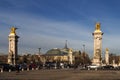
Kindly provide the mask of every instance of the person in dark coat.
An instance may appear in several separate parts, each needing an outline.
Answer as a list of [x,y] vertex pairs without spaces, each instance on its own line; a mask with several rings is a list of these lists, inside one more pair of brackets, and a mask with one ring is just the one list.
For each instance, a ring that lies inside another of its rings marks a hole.
[[21,72],[20,71],[20,65],[18,63],[16,66],[17,73]]

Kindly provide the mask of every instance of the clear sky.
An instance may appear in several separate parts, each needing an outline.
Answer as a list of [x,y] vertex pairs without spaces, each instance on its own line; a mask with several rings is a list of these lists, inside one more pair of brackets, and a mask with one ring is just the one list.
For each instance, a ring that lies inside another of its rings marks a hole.
[[68,47],[72,48],[76,50],[80,50],[83,51],[83,44],[85,44],[85,49],[88,54],[91,55],[93,54],[93,39],[92,32],[94,32],[96,22],[100,22],[101,24],[101,28],[102,32],[104,32],[102,44],[102,48],[103,53],[105,52],[105,48],[109,48],[110,52],[113,53],[120,54],[120,0],[0,0],[0,52],[4,53],[8,53],[8,36],[10,31],[10,27],[13,26],[19,28],[16,33],[20,36],[18,46],[19,44],[19,54],[26,53],[34,53],[38,52],[38,48],[41,48],[41,52],[45,53],[48,50],[54,48],[63,48],[66,40],[68,41]]

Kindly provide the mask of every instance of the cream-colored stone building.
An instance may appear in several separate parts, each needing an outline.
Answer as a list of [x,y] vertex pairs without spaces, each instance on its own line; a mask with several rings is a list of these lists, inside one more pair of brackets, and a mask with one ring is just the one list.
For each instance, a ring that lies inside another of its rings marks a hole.
[[74,54],[73,56],[72,52],[73,54],[72,49],[67,48],[69,49],[61,49],[55,48],[53,49],[52,49],[46,52],[48,53],[45,54],[46,58],[46,61],[51,61],[49,62],[57,61],[62,62],[66,62],[70,64],[73,64],[74,60]]

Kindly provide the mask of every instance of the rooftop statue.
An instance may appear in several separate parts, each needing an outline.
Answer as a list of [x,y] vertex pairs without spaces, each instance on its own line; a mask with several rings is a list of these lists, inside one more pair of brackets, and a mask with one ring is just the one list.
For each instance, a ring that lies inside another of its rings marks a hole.
[[14,31],[18,28],[12,27],[11,28],[11,32],[9,33],[13,33],[16,34],[16,31]]
[[69,52],[72,52],[72,49],[70,47]]
[[96,30],[100,30],[100,23],[96,23],[95,31]]
[[106,51],[109,51],[108,47],[107,49],[106,47]]

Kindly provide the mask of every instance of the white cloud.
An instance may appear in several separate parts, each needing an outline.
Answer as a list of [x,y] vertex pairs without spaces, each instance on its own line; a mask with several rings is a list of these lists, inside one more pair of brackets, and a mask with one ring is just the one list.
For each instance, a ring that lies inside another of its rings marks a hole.
[[[65,40],[68,40],[72,48],[80,49],[80,48],[83,43],[87,43],[89,45],[88,41],[91,35],[90,30],[86,29],[83,25],[77,24],[79,23],[69,21],[67,22],[56,21],[48,19],[41,17],[37,18],[29,15],[28,16],[20,14],[2,14],[1,12],[0,17],[2,18],[1,20],[2,22],[7,24],[8,28],[13,25],[17,26],[19,29],[17,31],[18,35],[20,35],[19,43],[21,48],[20,51],[21,49],[25,48],[30,48],[34,49],[40,47],[42,48],[43,47],[48,49],[56,47],[64,47],[64,44]],[[7,33],[9,32],[8,30]],[[6,34],[5,36],[7,37]],[[89,34],[90,32],[90,36]],[[4,39],[6,39],[5,37]],[[6,41],[5,42],[6,44]]]

